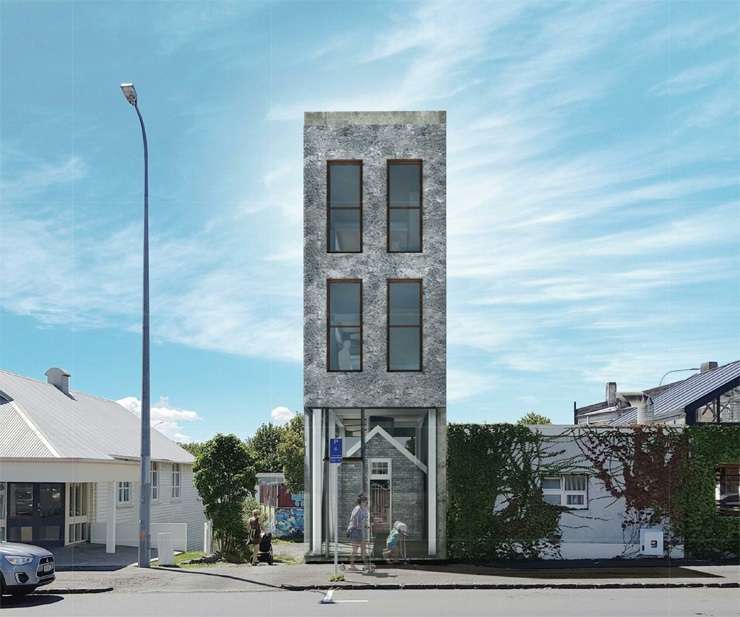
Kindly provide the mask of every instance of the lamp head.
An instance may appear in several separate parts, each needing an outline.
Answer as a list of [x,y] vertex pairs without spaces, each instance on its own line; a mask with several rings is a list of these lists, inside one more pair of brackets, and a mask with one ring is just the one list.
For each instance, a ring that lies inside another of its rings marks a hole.
[[120,86],[124,96],[128,102],[132,105],[136,105],[137,101],[137,95],[135,87],[132,83],[124,83],[120,85]]

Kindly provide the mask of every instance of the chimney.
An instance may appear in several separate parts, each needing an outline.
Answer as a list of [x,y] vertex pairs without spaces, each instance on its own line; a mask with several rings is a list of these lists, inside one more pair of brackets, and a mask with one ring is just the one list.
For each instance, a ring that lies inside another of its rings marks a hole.
[[69,396],[69,382],[70,374],[64,370],[59,368],[54,367],[47,370],[45,374],[47,376],[47,380],[49,384],[54,386],[64,394]]
[[715,361],[706,361],[708,362],[703,362],[700,366],[700,371],[701,373],[705,373],[715,369],[718,368],[718,363]]
[[610,407],[616,406],[617,386],[616,382],[607,382],[605,390],[605,396],[607,404]]

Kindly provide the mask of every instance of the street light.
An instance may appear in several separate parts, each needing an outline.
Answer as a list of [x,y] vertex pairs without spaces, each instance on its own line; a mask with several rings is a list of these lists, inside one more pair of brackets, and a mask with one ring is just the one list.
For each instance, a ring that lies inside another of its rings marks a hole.
[[138,563],[140,568],[149,568],[150,562],[151,481],[150,476],[151,454],[150,401],[149,331],[149,254],[148,221],[148,153],[146,132],[142,116],[139,110],[136,90],[132,83],[124,83],[120,86],[126,100],[134,107],[140,123],[142,134],[144,153],[144,227],[143,250],[143,306],[142,329],[142,366],[141,429],[140,483],[141,489],[139,515],[139,544]]
[[660,383],[659,381],[659,386],[663,384],[663,380],[670,374],[681,372],[695,371],[702,370],[699,368],[686,368],[684,369],[677,369],[671,370],[665,373],[661,378]]

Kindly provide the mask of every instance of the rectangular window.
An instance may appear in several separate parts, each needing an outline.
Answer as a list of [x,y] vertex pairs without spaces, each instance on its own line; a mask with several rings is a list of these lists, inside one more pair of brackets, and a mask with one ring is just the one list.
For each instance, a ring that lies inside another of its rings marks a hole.
[[544,501],[553,505],[564,506],[574,509],[584,509],[588,507],[587,490],[587,476],[582,474],[572,474],[555,477],[551,477],[543,478],[541,484]]
[[181,471],[180,464],[172,464],[172,479],[171,496],[174,500],[180,498],[181,494]]
[[118,504],[127,504],[131,502],[131,483],[128,481],[123,481],[118,483]]
[[350,160],[352,161],[327,161],[327,251],[331,253],[362,253],[362,161]]
[[6,511],[6,486],[4,482],[0,482],[0,541],[6,541],[6,529],[5,525]]
[[388,228],[387,243],[387,252],[422,252],[422,162],[418,160],[396,160],[388,161],[387,174],[387,224]]
[[721,465],[716,470],[716,481],[715,502],[718,512],[723,515],[736,516],[740,516],[740,466],[736,465]]
[[362,281],[354,280],[328,280],[327,285],[327,347],[328,359],[327,363],[328,371],[362,371]]
[[158,500],[159,494],[159,463],[153,461],[151,462],[150,477],[152,497],[152,500]]
[[422,280],[413,279],[407,280],[389,280],[387,293],[388,301],[387,332],[387,357],[388,371],[422,371]]

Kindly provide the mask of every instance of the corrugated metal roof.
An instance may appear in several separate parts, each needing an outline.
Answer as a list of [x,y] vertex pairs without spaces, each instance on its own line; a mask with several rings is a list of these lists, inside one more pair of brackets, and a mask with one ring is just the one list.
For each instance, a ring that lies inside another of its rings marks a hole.
[[[46,443],[44,456],[53,456],[55,452],[60,458],[91,459],[101,460],[121,458],[138,459],[140,450],[140,423],[137,417],[114,401],[107,400],[76,391],[71,391],[69,396],[49,384],[0,370],[0,390],[11,398],[15,413],[4,412],[11,423],[15,441],[5,437],[6,427],[3,422],[1,457],[36,457],[40,444]],[[193,462],[193,456],[156,430],[152,430],[151,443],[152,458],[156,460],[189,463]]]
[[54,457],[55,455],[34,429],[27,422],[13,401],[0,404],[0,442],[0,457],[14,457],[18,451],[26,452],[25,456],[37,458]]
[[609,426],[615,426],[630,425],[636,423],[637,419],[637,409],[633,407],[624,409],[626,410],[621,415],[609,422]]
[[740,361],[736,361],[712,370],[694,375],[686,379],[676,383],[653,398],[653,411],[655,420],[668,417],[683,409],[688,405],[722,386],[732,380],[740,376]]

